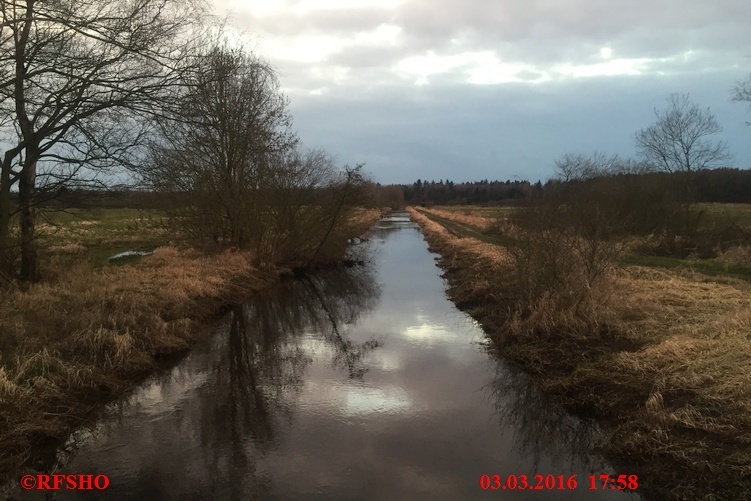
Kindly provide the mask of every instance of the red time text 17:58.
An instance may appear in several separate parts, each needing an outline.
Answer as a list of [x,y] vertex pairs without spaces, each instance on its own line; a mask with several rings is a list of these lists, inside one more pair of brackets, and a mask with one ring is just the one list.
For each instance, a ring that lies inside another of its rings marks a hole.
[[[578,488],[579,484],[576,474],[568,475],[545,475],[537,474],[529,477],[523,474],[516,475],[512,474],[503,476],[498,474],[482,474],[479,480],[480,487],[484,490],[573,490]],[[594,474],[588,476],[588,490],[623,490],[636,491],[638,487],[638,476],[634,474],[612,475],[604,473],[598,475]]]

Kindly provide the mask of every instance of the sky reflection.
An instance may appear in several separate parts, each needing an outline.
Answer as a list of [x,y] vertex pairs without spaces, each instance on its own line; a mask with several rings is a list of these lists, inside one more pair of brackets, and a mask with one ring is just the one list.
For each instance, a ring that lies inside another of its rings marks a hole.
[[[419,232],[402,221],[376,233],[359,251],[370,253],[369,265],[306,280],[290,281],[234,311],[217,326],[217,334],[190,353],[178,366],[149,380],[126,401],[112,407],[109,417],[70,440],[67,454],[60,454],[65,472],[97,472],[109,475],[113,487],[102,493],[59,492],[58,499],[162,499],[357,500],[409,499],[452,500],[478,499],[499,494],[482,492],[478,482],[481,474],[586,474],[603,466],[587,455],[597,432],[546,403],[528,383],[482,349],[482,330],[445,299],[441,277]],[[574,491],[505,492],[503,500],[622,500],[639,498],[612,491],[589,491],[585,487]]]

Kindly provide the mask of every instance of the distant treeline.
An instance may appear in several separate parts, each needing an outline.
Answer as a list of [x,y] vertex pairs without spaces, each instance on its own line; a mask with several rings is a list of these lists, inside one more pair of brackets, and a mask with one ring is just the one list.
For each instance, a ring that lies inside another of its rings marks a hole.
[[[39,189],[38,206],[53,209],[66,209],[70,208],[83,209],[116,208],[163,209],[173,206],[172,201],[166,198],[164,194],[146,190],[142,190],[125,187],[105,189],[75,188],[58,187],[57,189],[51,190]],[[18,192],[11,193],[12,208],[16,207],[18,203]]]
[[[362,201],[365,206],[390,206],[430,204],[442,205],[487,204],[512,204],[543,196],[555,187],[578,182],[574,181],[565,182],[558,180],[532,183],[520,180],[463,182],[457,183],[448,180],[430,181],[418,180],[410,185],[373,185]],[[100,190],[63,188],[50,193],[40,192],[41,206],[86,208],[93,207],[125,207],[151,209],[162,209],[174,206],[176,200],[166,198],[163,193],[122,187],[118,189]],[[720,168],[695,171],[692,181],[697,202],[739,203],[751,203],[751,169]],[[631,182],[638,177],[641,183],[665,186],[669,183],[671,177],[678,177],[680,173],[670,174],[659,172],[640,174],[617,174],[614,179],[622,178],[624,182]],[[17,202],[17,192],[12,198]],[[186,197],[185,204],[190,202]],[[400,195],[403,191],[403,201]]]
[[704,170],[697,171],[694,178],[694,181],[698,202],[745,203],[751,203],[751,169],[740,170],[742,169],[720,168],[722,169]]
[[[183,208],[195,203],[195,199],[189,194],[173,191],[159,191],[120,185],[121,186],[99,189],[58,187],[52,190],[39,189],[39,207],[51,209],[85,209],[118,208],[151,209],[166,210],[177,208]],[[384,186],[367,181],[359,190],[358,205],[368,208],[382,208],[386,207],[399,208],[403,206],[402,187],[397,185]],[[332,196],[328,187],[318,187],[299,194],[301,201],[309,205],[321,205],[323,198]],[[16,209],[19,201],[18,192],[12,192],[11,197],[12,208]],[[256,195],[268,196],[263,190],[259,190]]]
[[489,203],[523,199],[531,197],[542,192],[543,186],[539,181],[534,185],[527,181],[496,181],[483,180],[476,182],[469,182],[455,183],[449,180],[427,181],[418,180],[411,185],[402,185],[404,192],[404,201],[408,204],[425,204],[429,203],[443,205],[484,204]]
[[[541,197],[554,186],[559,186],[565,181],[548,181],[544,185],[539,181],[532,183],[528,181],[487,181],[454,183],[448,180],[430,181],[418,179],[414,184],[402,186],[405,204],[461,205],[466,204],[511,204],[525,199]],[[751,203],[751,170],[734,168],[702,169],[695,172],[692,179],[693,189],[697,202],[740,203]],[[641,177],[642,182],[653,180],[655,185],[665,185],[671,178],[684,175],[680,173],[651,172],[642,174],[620,174],[626,183],[627,178]]]

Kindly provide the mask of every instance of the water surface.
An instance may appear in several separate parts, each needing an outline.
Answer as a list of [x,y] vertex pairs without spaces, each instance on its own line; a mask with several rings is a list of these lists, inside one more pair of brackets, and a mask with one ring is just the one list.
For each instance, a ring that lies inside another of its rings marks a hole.
[[[443,282],[418,228],[400,213],[380,221],[367,243],[354,246],[367,264],[313,278],[291,281],[233,311],[216,327],[216,331],[177,366],[148,380],[131,398],[112,407],[108,417],[92,428],[75,434],[61,453],[62,472],[107,474],[112,487],[92,495],[59,491],[57,499],[455,500],[484,499],[523,500],[637,500],[638,496],[614,490],[589,491],[587,475],[610,470],[589,453],[597,431],[546,402],[525,380],[486,352],[483,331],[445,297]],[[479,484],[481,474],[538,475],[578,475],[579,486],[576,490],[483,492]]]

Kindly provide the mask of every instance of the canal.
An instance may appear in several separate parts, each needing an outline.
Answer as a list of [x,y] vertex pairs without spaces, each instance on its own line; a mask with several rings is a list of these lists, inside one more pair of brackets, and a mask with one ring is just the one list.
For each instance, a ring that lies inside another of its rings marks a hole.
[[[599,478],[592,490],[589,476],[615,472],[590,453],[598,434],[595,427],[570,416],[538,395],[527,379],[490,354],[480,327],[446,298],[440,272],[420,232],[405,213],[397,213],[380,221],[366,242],[353,245],[353,258],[364,264],[310,278],[290,280],[228,314],[198,346],[177,365],[150,378],[129,399],[110,406],[101,422],[75,433],[58,453],[60,472],[107,474],[111,486],[100,492],[58,491],[52,499],[380,500],[639,500],[638,496],[607,487],[603,491]],[[481,475],[492,487],[524,482],[542,488],[482,490]],[[27,493],[19,499],[43,499]]]

